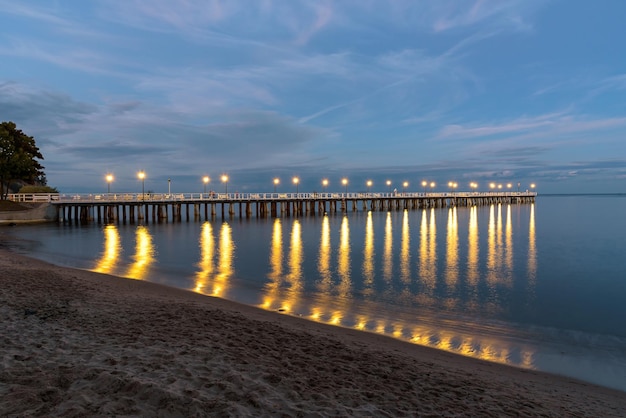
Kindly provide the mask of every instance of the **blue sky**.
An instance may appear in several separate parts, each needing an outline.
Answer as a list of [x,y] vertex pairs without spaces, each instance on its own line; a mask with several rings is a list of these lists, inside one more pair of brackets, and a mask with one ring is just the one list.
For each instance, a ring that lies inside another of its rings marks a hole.
[[389,178],[397,188],[405,180],[417,191],[422,180],[436,181],[440,191],[452,180],[465,190],[475,181],[484,189],[491,182],[527,185],[535,181],[538,192],[626,192],[626,7],[623,0],[443,0],[343,1],[229,0],[22,1],[0,0],[0,120],[12,120],[26,133],[34,136],[43,154],[49,184],[65,192],[105,191],[105,173],[114,173],[113,191],[138,191],[137,171],[146,170],[145,189],[164,192],[169,177],[175,192],[202,192],[202,176],[211,176],[210,189],[223,190],[218,178],[224,172],[230,176],[229,191],[272,191],[272,178],[281,178],[280,190],[292,191],[291,177],[300,176],[300,191],[321,190],[321,178],[329,178],[329,189],[343,190],[339,179],[348,177],[350,190],[365,190],[365,180],[372,179],[375,189],[385,190]]

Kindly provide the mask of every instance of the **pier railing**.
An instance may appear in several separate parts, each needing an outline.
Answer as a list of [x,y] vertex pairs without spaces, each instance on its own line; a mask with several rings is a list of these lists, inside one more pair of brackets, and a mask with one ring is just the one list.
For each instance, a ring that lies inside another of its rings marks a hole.
[[527,191],[521,192],[351,192],[273,193],[215,193],[112,193],[90,194],[46,194],[42,193],[22,194],[9,194],[7,199],[18,202],[46,202],[60,204],[74,202],[94,203],[121,202],[197,202],[201,201],[212,202],[231,202],[262,201],[327,200],[400,199],[448,198],[509,197],[535,197],[538,193]]

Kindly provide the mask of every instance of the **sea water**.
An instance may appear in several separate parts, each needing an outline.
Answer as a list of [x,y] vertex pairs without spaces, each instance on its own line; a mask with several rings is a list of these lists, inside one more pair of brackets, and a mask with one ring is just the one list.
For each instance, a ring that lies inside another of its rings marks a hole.
[[88,225],[56,224],[17,227],[11,231],[22,240],[21,248],[29,254],[61,265],[70,266],[178,287],[324,323],[384,334],[411,342],[485,360],[569,376],[626,391],[626,195],[597,196],[538,196],[536,203],[381,212],[354,212],[315,216],[250,219],[233,218],[168,223]]

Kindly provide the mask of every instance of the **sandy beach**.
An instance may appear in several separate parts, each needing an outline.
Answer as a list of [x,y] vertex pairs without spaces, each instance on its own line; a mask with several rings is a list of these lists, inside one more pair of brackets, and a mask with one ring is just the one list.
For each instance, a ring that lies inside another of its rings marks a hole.
[[566,378],[474,360],[372,334],[334,327],[151,283],[59,267],[10,252],[0,247],[0,346],[2,355],[0,371],[0,416],[18,417],[33,416],[406,416],[562,416],[617,417],[626,415],[626,394]]

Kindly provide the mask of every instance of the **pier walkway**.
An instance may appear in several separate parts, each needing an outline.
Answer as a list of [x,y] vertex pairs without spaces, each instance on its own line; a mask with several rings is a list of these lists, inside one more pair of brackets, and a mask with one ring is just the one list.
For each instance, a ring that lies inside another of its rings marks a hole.
[[533,203],[538,193],[526,191],[522,192],[412,192],[298,193],[186,193],[175,194],[149,193],[58,194],[11,194],[8,199],[20,202],[48,202],[57,208],[59,222],[133,222],[137,221],[150,222],[213,219],[219,213],[222,218],[238,216],[241,218],[254,216],[259,217],[300,216],[354,211],[384,211],[461,206],[476,206],[513,203]]

